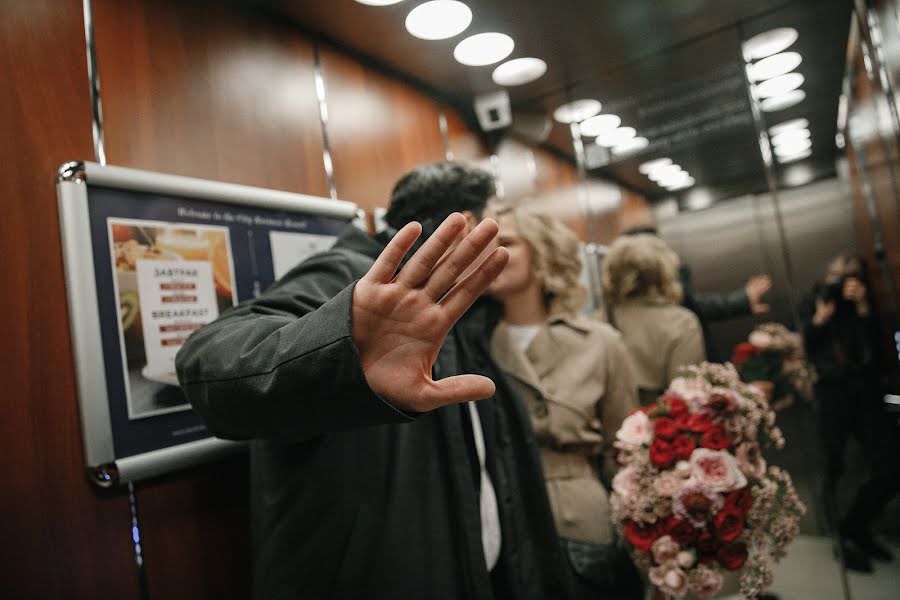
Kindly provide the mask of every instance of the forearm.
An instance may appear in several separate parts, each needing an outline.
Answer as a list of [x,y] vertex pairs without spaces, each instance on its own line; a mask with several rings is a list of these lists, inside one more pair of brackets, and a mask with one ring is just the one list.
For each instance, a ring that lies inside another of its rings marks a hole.
[[176,364],[182,386],[189,400],[213,433],[220,437],[236,439],[259,438],[283,441],[298,441],[331,431],[409,420],[407,416],[391,407],[370,390],[351,336],[351,318],[352,286],[319,307],[299,317],[280,307],[291,297],[277,294],[268,301],[239,307],[194,334],[178,354]]

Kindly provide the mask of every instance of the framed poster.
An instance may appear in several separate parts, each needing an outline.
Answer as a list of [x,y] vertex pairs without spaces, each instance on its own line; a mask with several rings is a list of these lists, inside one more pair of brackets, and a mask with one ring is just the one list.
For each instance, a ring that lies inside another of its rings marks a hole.
[[57,186],[64,263],[86,464],[93,482],[105,486],[142,479],[216,458],[244,446],[213,437],[192,409],[178,386],[174,365],[175,354],[190,334],[242,300],[254,297],[311,254],[327,249],[359,212],[355,204],[310,196],[89,163],[67,163],[60,168]]

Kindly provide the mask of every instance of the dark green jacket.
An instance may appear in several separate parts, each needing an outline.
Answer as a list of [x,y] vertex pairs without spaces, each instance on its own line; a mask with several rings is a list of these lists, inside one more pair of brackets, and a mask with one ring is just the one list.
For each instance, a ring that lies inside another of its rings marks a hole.
[[[351,301],[355,281],[367,271],[385,245],[351,226],[331,250],[303,262],[259,298],[240,305],[192,335],[177,356],[178,377],[193,406],[216,436],[233,439],[252,439],[252,499],[254,539],[254,593],[256,598],[492,599],[492,579],[485,569],[476,487],[463,407],[456,405],[411,417],[391,407],[368,388],[351,334]],[[490,376],[498,386],[495,398],[477,403],[489,442],[488,461],[501,515],[502,555],[493,579],[502,581],[510,598],[535,600],[568,597],[569,573],[558,544],[528,416],[489,357],[487,345],[493,321],[488,303],[478,302],[451,331],[434,366],[436,379],[469,371]]]

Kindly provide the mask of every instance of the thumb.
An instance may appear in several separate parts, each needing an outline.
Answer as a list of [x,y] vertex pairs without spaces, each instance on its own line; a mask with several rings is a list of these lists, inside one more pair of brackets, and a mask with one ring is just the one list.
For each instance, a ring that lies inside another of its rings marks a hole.
[[423,399],[430,408],[438,408],[446,405],[490,398],[495,392],[495,385],[491,379],[478,375],[458,375],[430,382],[423,394]]

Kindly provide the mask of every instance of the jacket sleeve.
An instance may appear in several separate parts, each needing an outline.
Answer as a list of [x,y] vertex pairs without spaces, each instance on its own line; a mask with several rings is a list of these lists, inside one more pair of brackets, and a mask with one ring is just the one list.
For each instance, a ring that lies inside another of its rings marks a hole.
[[604,439],[604,456],[602,470],[605,481],[610,483],[618,467],[614,458],[615,452],[613,445],[616,435],[624,420],[631,412],[640,406],[637,390],[637,385],[631,368],[627,350],[620,336],[612,337],[607,347],[607,367],[608,381],[604,398],[599,410]]
[[685,296],[685,306],[697,314],[703,321],[717,321],[739,316],[749,315],[751,312],[749,298],[742,288],[729,293],[719,294],[699,294],[695,293],[690,296]]
[[310,259],[292,271],[259,298],[243,303],[194,333],[183,346],[176,357],[176,367],[182,388],[196,411],[215,435],[229,439],[259,438],[287,442],[304,440],[327,432],[411,420],[371,391],[364,375],[358,351],[351,338],[351,304],[355,284],[348,264],[336,251]]
[[700,363],[706,360],[703,335],[699,321],[694,314],[688,313],[679,329],[678,337],[674,340],[669,353],[669,359],[667,365],[665,387],[678,375],[680,369],[686,366]]

